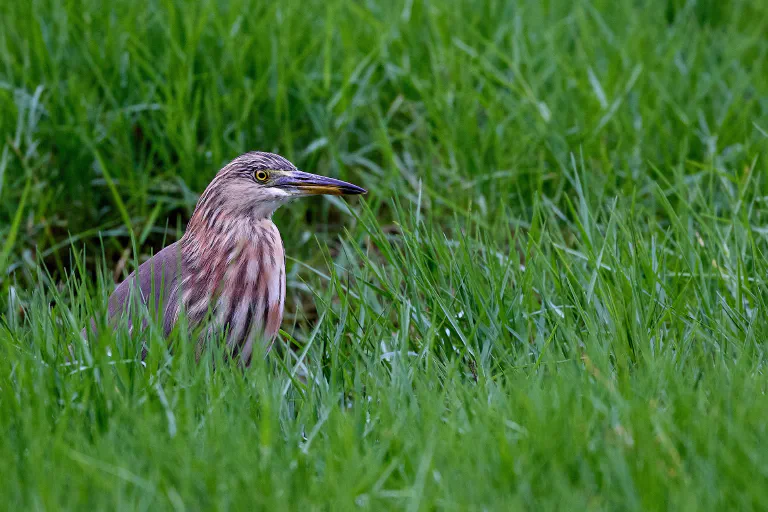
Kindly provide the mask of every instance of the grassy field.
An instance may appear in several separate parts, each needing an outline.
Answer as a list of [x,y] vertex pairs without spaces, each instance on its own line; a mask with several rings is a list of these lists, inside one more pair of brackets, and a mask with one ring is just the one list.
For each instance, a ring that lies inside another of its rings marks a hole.
[[[451,0],[258,2],[249,0],[156,1],[32,0],[0,4],[0,508],[10,510],[198,510],[203,509],[406,510],[766,510],[768,501],[768,3],[757,1]],[[222,164],[246,150],[279,151],[303,169],[352,181],[371,190],[364,200],[313,199],[294,204],[275,215],[288,252],[288,305],[282,338],[299,346],[297,352],[274,352],[246,372],[224,362],[215,349],[198,366],[183,335],[166,341],[151,327],[146,366],[125,331],[86,347],[77,332],[91,314],[102,317],[113,282],[181,232],[199,194]],[[304,361],[312,374],[307,385],[295,378],[298,361]],[[80,363],[66,359],[72,343]]]

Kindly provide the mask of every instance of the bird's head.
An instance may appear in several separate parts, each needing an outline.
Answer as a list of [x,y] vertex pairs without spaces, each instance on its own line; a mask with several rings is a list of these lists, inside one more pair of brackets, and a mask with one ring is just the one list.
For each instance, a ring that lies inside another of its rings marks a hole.
[[366,194],[366,190],[358,186],[342,181],[301,171],[285,158],[276,154],[264,152],[249,152],[238,157],[221,169],[202,196],[197,209],[207,208],[206,216],[213,214],[215,210],[224,211],[230,214],[243,214],[255,219],[270,217],[275,210],[285,203],[296,198],[313,195],[351,195]]

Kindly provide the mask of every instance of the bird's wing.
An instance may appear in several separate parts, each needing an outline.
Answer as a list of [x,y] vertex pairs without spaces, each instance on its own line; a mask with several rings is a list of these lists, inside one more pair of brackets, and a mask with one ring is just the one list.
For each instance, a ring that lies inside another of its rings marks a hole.
[[[172,294],[181,278],[182,273],[180,243],[176,242],[166,247],[144,263],[125,280],[118,285],[109,299],[109,316],[111,320],[132,310],[128,307],[133,303],[151,307],[151,312],[155,314],[161,311],[164,315],[170,310],[174,310],[170,301],[175,300]],[[169,320],[161,316],[160,320],[166,333],[170,331],[172,326]]]

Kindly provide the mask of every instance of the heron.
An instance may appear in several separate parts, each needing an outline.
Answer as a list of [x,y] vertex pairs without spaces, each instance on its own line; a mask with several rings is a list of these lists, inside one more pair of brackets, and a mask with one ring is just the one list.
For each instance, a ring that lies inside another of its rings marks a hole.
[[[108,320],[114,325],[119,318],[128,318],[130,326],[135,306],[148,307],[167,338],[184,314],[189,329],[198,333],[198,348],[207,335],[218,334],[226,344],[227,353],[249,366],[255,350],[269,351],[278,333],[282,321],[286,290],[285,251],[279,230],[272,220],[272,215],[280,206],[300,197],[316,195],[354,195],[368,193],[365,189],[347,182],[301,171],[284,157],[273,153],[253,151],[240,155],[222,168],[200,196],[182,238],[161,250],[141,265],[115,288],[108,301]],[[144,319],[141,327],[146,328],[148,322]]]

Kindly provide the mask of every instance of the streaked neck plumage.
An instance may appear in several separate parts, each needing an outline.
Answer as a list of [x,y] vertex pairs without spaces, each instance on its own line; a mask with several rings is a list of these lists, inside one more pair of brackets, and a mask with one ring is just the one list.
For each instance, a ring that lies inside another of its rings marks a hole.
[[278,230],[270,218],[277,205],[255,205],[237,206],[242,203],[215,193],[215,187],[209,187],[201,198],[181,242],[181,249],[183,265],[182,301],[192,325],[197,325],[210,313],[213,317],[212,327],[227,329],[228,345],[246,360],[250,358],[255,341],[271,344],[278,332],[282,316],[285,292],[285,260],[283,244]]

